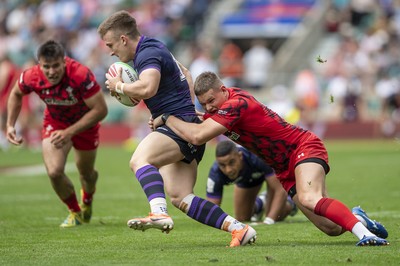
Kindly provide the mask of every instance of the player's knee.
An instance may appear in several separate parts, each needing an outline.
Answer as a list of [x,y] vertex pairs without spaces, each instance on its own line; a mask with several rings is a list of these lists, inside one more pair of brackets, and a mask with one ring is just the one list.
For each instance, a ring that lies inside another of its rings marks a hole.
[[140,165],[138,160],[134,157],[133,156],[129,162],[130,169],[134,172],[135,172],[140,168],[139,164]]
[[79,171],[81,178],[82,179],[88,182],[93,182],[97,181],[98,176],[98,172],[97,171],[93,169],[88,169],[90,170],[79,170]]
[[135,172],[142,167],[146,165],[150,164],[147,159],[143,156],[139,156],[135,154],[134,154],[129,162],[130,169],[134,172]]
[[55,180],[62,178],[64,175],[64,169],[60,167],[61,168],[55,168],[47,169],[47,173],[50,179]]
[[308,209],[313,212],[316,205],[319,199],[314,195],[310,193],[303,193],[301,194],[297,193],[298,200],[300,204]]

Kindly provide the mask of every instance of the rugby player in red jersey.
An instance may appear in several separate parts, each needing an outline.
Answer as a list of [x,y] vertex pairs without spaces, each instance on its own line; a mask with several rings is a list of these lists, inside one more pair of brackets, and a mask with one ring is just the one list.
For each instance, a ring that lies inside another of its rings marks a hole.
[[238,88],[227,88],[216,74],[212,72],[205,72],[196,78],[194,86],[195,93],[200,103],[206,112],[203,123],[197,124],[185,122],[167,113],[158,117],[149,123],[154,129],[163,124],[172,129],[178,136],[195,145],[199,145],[208,141],[221,134],[225,135],[232,140],[245,147],[262,159],[275,170],[277,176],[284,188],[292,198],[297,206],[314,225],[329,236],[337,236],[349,230],[359,239],[358,246],[369,245],[385,245],[389,244],[385,239],[388,235],[386,229],[379,223],[370,219],[360,207],[355,207],[352,212],[340,201],[328,197],[325,180],[326,175],[329,171],[328,155],[323,143],[314,133],[288,123],[273,111],[256,100],[251,94]]
[[[89,222],[92,214],[92,201],[95,190],[98,174],[94,167],[97,149],[99,142],[99,122],[107,115],[107,107],[100,87],[90,69],[78,62],[66,56],[63,46],[54,40],[49,40],[40,46],[37,54],[38,64],[23,71],[11,92],[8,101],[7,131],[6,132],[8,141],[15,145],[19,145],[23,142],[22,138],[16,135],[15,125],[20,112],[23,97],[32,92],[36,93],[45,104],[42,133],[42,150],[44,163],[53,188],[58,196],[67,206],[70,212],[66,219],[60,226],[65,228],[80,225],[84,222]],[[79,205],[73,184],[65,172],[67,157],[73,146],[75,150],[75,159],[80,178],[81,186],[82,201]]]

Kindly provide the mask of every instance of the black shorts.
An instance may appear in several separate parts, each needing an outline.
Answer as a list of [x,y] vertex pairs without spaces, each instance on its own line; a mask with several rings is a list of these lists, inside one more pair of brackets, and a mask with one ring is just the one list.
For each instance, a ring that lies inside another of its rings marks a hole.
[[[200,145],[199,146],[189,143],[181,138],[172,131],[168,126],[164,125],[159,127],[154,131],[156,131],[165,135],[169,136],[171,138],[179,145],[181,153],[184,155],[184,159],[182,161],[189,164],[195,159],[198,165],[200,162],[204,154],[206,144]],[[192,123],[201,123],[201,120],[196,116],[184,116],[180,117],[176,117],[184,121]]]

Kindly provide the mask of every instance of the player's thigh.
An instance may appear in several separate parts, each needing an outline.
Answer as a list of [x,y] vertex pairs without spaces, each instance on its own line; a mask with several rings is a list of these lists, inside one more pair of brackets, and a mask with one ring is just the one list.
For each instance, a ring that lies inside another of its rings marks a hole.
[[193,189],[196,182],[197,172],[197,163],[195,159],[189,164],[181,161],[161,167],[159,171],[163,178],[166,191],[169,196],[170,196],[171,200],[175,200],[179,203],[186,195],[193,193]]
[[51,176],[57,175],[63,173],[65,169],[65,166],[69,151],[71,150],[72,144],[71,142],[65,145],[61,148],[57,148],[50,142],[50,138],[44,138],[42,142],[42,153],[45,166],[48,173]]
[[153,165],[158,168],[162,167],[161,166],[177,162],[183,159],[184,157],[180,150],[179,146],[173,139],[166,135],[154,131],[147,135],[139,144],[131,158],[130,165],[132,169],[136,171],[139,168],[149,164]]
[[254,209],[254,206],[256,198],[260,190],[262,185],[256,186],[257,187],[244,188],[238,187],[236,184],[234,187],[234,207],[236,218],[240,219],[241,220],[248,220],[250,219]]
[[75,149],[75,162],[78,170],[81,175],[89,175],[93,172],[96,158],[97,150],[98,149],[88,150],[79,150]]

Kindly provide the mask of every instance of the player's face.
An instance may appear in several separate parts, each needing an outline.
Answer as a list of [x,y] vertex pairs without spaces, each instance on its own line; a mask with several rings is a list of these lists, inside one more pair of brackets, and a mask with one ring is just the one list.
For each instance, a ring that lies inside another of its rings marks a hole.
[[65,62],[64,57],[54,58],[48,58],[43,57],[39,58],[39,63],[41,71],[43,72],[49,82],[53,85],[59,84],[64,75],[65,71]]
[[217,112],[222,105],[227,99],[227,95],[228,93],[225,89],[224,91],[225,86],[221,86],[221,88],[217,89],[211,89],[204,93],[204,94],[197,96],[199,102],[207,113],[213,114]]
[[110,53],[111,56],[116,56],[118,57],[120,61],[127,63],[131,60],[133,60],[133,56],[130,47],[127,44],[128,40],[126,36],[121,34],[118,38],[113,31],[109,31],[103,36],[103,40],[108,48],[109,48],[111,52]]
[[230,153],[230,154],[216,158],[219,168],[229,179],[234,180],[238,177],[242,168],[242,153],[237,151],[234,151]]

